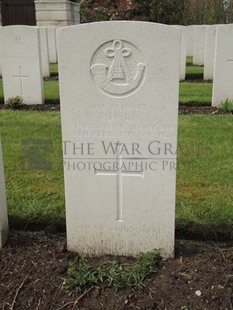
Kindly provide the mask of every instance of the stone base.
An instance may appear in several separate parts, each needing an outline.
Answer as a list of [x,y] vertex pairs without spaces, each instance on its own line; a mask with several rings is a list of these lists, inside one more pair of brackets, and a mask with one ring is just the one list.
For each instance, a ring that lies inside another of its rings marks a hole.
[[36,0],[35,3],[36,8],[36,12],[37,26],[62,26],[60,27],[78,24],[80,23],[80,4],[66,0],[54,1],[56,0],[43,1],[45,0]]

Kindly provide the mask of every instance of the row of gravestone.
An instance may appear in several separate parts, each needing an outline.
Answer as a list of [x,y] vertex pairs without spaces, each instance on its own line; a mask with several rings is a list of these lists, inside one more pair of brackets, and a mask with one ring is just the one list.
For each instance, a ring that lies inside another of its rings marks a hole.
[[[44,100],[43,91],[43,77],[49,76],[49,63],[57,63],[56,27],[42,27],[37,29],[33,27],[23,26],[0,27],[0,53],[1,65],[3,73],[3,82],[5,103],[11,97],[19,96],[23,97],[25,104],[42,104]],[[233,95],[229,83],[225,83],[232,72],[231,67],[227,65],[231,63],[231,43],[226,43],[231,39],[232,25],[222,26],[213,25],[211,26],[202,25],[198,26],[193,26],[181,27],[181,41],[180,74],[180,80],[185,79],[186,57],[192,55],[194,64],[201,64],[205,63],[204,70],[204,75],[206,79],[212,79],[214,75],[213,99],[212,106],[218,106],[227,99],[232,99]],[[222,37],[228,48],[227,52],[228,56],[224,55],[224,51],[221,46]],[[229,29],[228,39],[224,29]],[[224,87],[220,86],[224,83]]]
[[[56,27],[42,27],[38,28],[26,26],[0,27],[0,67],[2,67],[3,75],[4,98],[6,102],[10,97],[21,96],[24,100],[24,104],[42,104],[44,101],[43,88],[43,77],[49,76],[49,63],[57,63]],[[206,79],[214,79],[212,106],[218,106],[227,99],[232,100],[233,96],[229,81],[232,73],[231,67],[232,59],[231,42],[232,25],[222,26],[213,25],[211,26],[201,25],[199,26],[184,26],[180,27],[181,31],[180,68],[180,80],[185,79],[186,57],[192,55],[194,64],[201,64],[205,63],[204,70],[204,75]],[[222,42],[228,48],[222,48]]]
[[[181,53],[182,58],[181,63],[181,69],[180,76],[181,80],[185,80],[185,61],[186,57],[191,56],[193,57],[193,65],[204,65],[204,77],[203,75],[204,80],[213,80],[214,76],[215,57],[215,53],[216,43],[218,31],[223,31],[218,27],[223,25],[194,25],[192,26],[181,26],[182,36],[181,44],[183,49]],[[222,36],[221,32],[218,36]]]
[[[50,76],[50,71],[49,64],[57,63],[57,49],[56,34],[56,30],[60,28],[59,27],[51,26],[40,26],[42,27],[37,27],[39,30],[39,39],[38,37],[39,43],[40,54],[41,60],[42,72],[42,76],[46,78]],[[21,39],[21,37],[16,35],[15,39],[16,43],[20,43]],[[0,65],[0,76],[2,76],[1,62]],[[3,45],[3,42],[0,42],[0,46]],[[34,44],[32,39],[32,45]],[[13,45],[12,43],[12,47],[15,48]],[[1,53],[0,55],[0,60],[1,58]],[[15,26],[18,27],[20,26]]]
[[[172,257],[174,253],[176,178],[177,133],[181,32],[179,28],[158,24],[143,22],[119,22],[115,21],[81,25],[63,28],[57,31],[61,110],[66,209],[67,237],[68,249],[82,254],[91,255],[111,254],[116,255],[135,255],[139,252],[146,252],[155,248],[160,249],[163,257]],[[4,240],[7,227],[5,199],[0,200],[1,232]],[[16,65],[23,65],[26,58],[17,59]],[[21,33],[21,43],[28,38]],[[27,71],[33,73],[27,60]],[[36,61],[31,57],[31,66]],[[1,188],[4,188],[4,183],[1,179]],[[9,38],[15,38],[17,32]],[[12,64],[11,57],[8,64]],[[5,196],[2,190],[1,197]]]
[[[212,106],[219,106],[227,100],[233,101],[233,90],[231,84],[233,73],[233,24],[229,24],[227,25],[198,25],[185,27],[181,27],[182,36],[181,43],[182,48],[181,53],[181,61],[180,78],[182,81],[185,77],[185,64],[186,56],[193,56],[193,65],[204,65],[204,80],[213,80]],[[193,37],[193,42],[189,40]],[[194,47],[190,49],[190,45]]]
[[24,104],[42,104],[44,100],[43,89],[43,77],[50,77],[50,63],[57,63],[56,27],[41,27],[17,26],[0,27],[0,66],[3,79],[4,97],[6,103],[9,98],[20,96],[24,99]]

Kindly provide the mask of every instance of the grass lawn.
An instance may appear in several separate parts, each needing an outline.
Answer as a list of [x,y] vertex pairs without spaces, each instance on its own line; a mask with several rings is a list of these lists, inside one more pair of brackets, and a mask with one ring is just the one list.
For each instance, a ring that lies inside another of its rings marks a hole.
[[197,66],[193,65],[193,57],[187,57],[186,62],[186,80],[190,80],[201,79],[202,81],[203,77],[204,71],[204,66]]
[[203,80],[204,71],[204,67],[198,66],[189,66],[187,67],[186,68],[186,80]]
[[[20,113],[17,111],[0,111],[0,126],[1,138],[3,143],[4,153],[4,161],[6,173],[6,178],[8,202],[10,211],[10,215],[19,217],[23,219],[35,218],[45,220],[64,218],[63,176],[62,165],[61,134],[60,121],[60,113],[45,113],[33,112]],[[21,171],[21,139],[52,139],[53,143],[53,158],[52,156],[53,168],[51,172]]]
[[180,99],[179,97],[180,104],[191,104],[195,103],[197,105],[211,105],[212,95],[212,83],[193,83],[184,82],[180,83]]
[[50,64],[50,74],[54,76],[58,76],[58,64]]
[[[210,231],[214,233],[221,232],[232,233],[233,217],[233,202],[232,179],[233,172],[232,157],[232,129],[233,121],[231,115],[221,116],[207,116],[203,115],[191,116],[180,115],[179,120],[179,142],[180,148],[178,153],[177,196],[176,224],[178,229],[182,229],[194,231]],[[26,112],[2,110],[0,114],[0,129],[3,146],[3,150],[6,179],[8,205],[11,219],[15,218],[27,222],[33,221],[52,222],[59,220],[65,221],[64,195],[60,119],[60,112]],[[53,165],[52,171],[43,172],[27,171],[21,171],[21,139],[51,139],[53,143],[52,161]],[[191,154],[187,154],[187,148],[192,148]]]
[[44,92],[45,102],[48,101],[53,100],[57,100],[57,102],[60,98],[59,93],[59,81],[57,80],[47,80],[49,81],[44,81]]
[[[54,100],[59,100],[59,84],[58,80],[47,80],[49,81],[44,81],[44,91],[45,103],[46,101],[48,102]],[[3,88],[2,79],[0,79],[0,101],[2,101],[3,103],[4,99]]]
[[187,57],[186,60],[186,66],[193,66],[193,57]]
[[[190,104],[195,103],[199,105],[211,105],[212,89],[212,83],[195,83],[181,82],[180,85],[180,96],[179,100],[181,104]],[[49,103],[50,101],[59,100],[59,80],[48,80],[44,82],[44,92],[45,102]],[[203,67],[187,67],[187,72],[193,76],[197,76],[203,73]],[[53,76],[57,76],[58,68],[57,64],[51,64],[50,67],[50,71]],[[2,83],[2,79],[0,79],[0,100],[2,101],[4,100]]]

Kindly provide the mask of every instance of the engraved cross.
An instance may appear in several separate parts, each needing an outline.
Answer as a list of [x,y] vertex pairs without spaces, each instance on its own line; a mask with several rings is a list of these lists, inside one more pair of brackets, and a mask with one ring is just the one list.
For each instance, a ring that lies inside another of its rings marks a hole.
[[17,43],[20,43],[21,41],[21,37],[20,36],[16,36],[15,39]]
[[123,216],[122,187],[122,177],[126,176],[129,177],[144,177],[144,172],[143,170],[139,171],[128,171],[122,170],[122,146],[118,141],[117,145],[120,147],[117,147],[116,155],[117,169],[115,170],[95,170],[95,175],[100,176],[116,176],[116,183],[117,203],[117,217],[116,221],[119,222],[124,222],[123,220]]
[[23,75],[22,72],[22,66],[17,67],[19,68],[19,74],[17,75],[13,75],[13,77],[19,79],[20,81],[21,96],[25,95],[24,94],[23,79],[28,78],[30,77],[27,75]]

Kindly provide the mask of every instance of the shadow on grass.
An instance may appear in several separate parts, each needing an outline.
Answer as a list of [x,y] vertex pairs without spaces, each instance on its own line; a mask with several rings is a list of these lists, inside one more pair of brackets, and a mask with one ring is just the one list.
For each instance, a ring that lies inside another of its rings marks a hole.
[[[177,223],[175,233],[177,239],[197,240],[202,241],[217,241],[222,242],[233,241],[233,234],[231,225],[218,226],[214,225],[203,225],[190,222],[186,221],[188,222]],[[14,230],[25,231],[33,231],[31,232],[40,231],[44,231],[51,234],[64,233],[66,232],[66,225],[65,220],[57,219],[50,220],[52,219],[45,220],[40,218],[28,219],[22,218],[15,216],[9,216],[10,229]]]
[[179,106],[183,106],[198,107],[209,107],[211,106],[211,102],[203,102],[205,101],[201,102],[192,101],[189,101],[185,102],[179,102]]
[[186,73],[186,75],[185,80],[188,81],[203,81],[204,75],[203,77],[203,73]]

